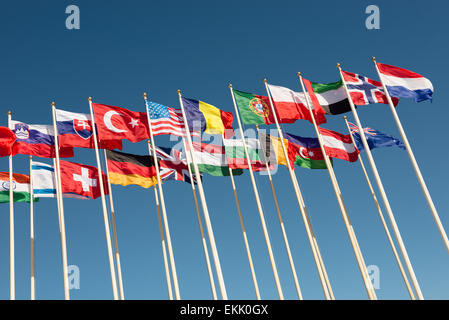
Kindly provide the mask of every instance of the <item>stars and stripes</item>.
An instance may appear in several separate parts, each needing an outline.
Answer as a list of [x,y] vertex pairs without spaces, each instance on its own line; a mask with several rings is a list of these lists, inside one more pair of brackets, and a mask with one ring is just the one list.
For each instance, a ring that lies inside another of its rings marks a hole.
[[147,108],[149,115],[152,128],[153,135],[159,135],[168,134],[178,136],[184,136],[184,124],[181,110],[174,109],[154,102],[148,102]]

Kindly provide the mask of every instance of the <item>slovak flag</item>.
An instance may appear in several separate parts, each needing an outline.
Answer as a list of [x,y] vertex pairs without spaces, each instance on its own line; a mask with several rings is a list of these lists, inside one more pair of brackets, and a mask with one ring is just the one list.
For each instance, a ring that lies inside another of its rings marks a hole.
[[[67,194],[74,194],[95,199],[101,196],[99,178],[98,171],[96,167],[61,160],[60,163],[61,179],[62,193]],[[102,172],[103,183],[105,195],[109,194],[106,175]]]
[[430,80],[417,73],[402,68],[380,63],[376,63],[384,83],[389,93],[392,97],[405,98],[413,98],[417,103],[428,99],[432,100],[433,90],[434,92],[433,86]]
[[148,120],[146,112],[135,112],[119,107],[100,104],[92,103],[92,107],[95,115],[95,121],[98,131],[98,136],[100,140],[106,140],[127,139],[134,143],[145,139],[149,139],[149,135]]
[[[75,113],[57,109],[55,109],[56,118],[58,135],[58,142],[60,147],[71,147],[90,148],[94,148],[93,132],[92,127],[92,123],[90,114]],[[101,149],[107,149],[111,150],[116,149],[122,150],[122,144],[121,140],[100,140],[99,147]]]
[[[352,100],[355,105],[366,105],[376,103],[388,104],[388,101],[383,89],[381,82],[373,80],[361,75],[350,72],[342,71],[343,77],[349,92]],[[392,96],[392,101],[395,107],[398,103],[398,98],[393,98]]]

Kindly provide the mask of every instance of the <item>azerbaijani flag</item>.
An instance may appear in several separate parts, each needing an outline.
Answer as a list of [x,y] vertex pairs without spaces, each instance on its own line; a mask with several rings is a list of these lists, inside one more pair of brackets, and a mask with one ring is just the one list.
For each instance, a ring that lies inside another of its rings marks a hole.
[[[29,175],[19,174],[13,173],[13,202],[30,202],[31,197],[30,194],[30,179]],[[9,194],[10,190],[9,177],[9,172],[0,172],[0,203],[7,203],[10,199]],[[35,197],[34,201],[39,201]]]
[[321,150],[318,138],[314,138],[302,137],[287,133],[283,133],[284,137],[289,141],[288,146],[289,158],[293,158],[295,164],[304,168],[313,169],[325,169],[327,168],[322,151]]

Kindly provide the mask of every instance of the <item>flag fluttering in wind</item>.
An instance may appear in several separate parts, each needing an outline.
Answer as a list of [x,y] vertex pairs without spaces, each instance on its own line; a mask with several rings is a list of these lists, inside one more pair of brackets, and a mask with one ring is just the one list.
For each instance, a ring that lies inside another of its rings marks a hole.
[[[366,105],[376,103],[388,104],[388,101],[383,89],[381,82],[373,80],[361,75],[350,72],[342,71],[342,74],[345,82],[354,104],[357,105]],[[395,106],[398,104],[398,98],[393,98],[392,96],[392,101]]]
[[[263,149],[265,150],[265,157],[270,164],[271,165],[277,164],[279,165],[283,165],[287,166],[287,160],[284,155],[281,143],[281,139],[279,138],[263,132],[259,132],[259,140]],[[288,140],[284,138],[284,144],[288,151]],[[290,158],[292,169],[294,169],[293,163]]]
[[149,139],[149,134],[147,114],[144,112],[135,112],[124,108],[94,103],[92,103],[92,107],[95,114],[95,122],[97,127],[99,140],[109,140],[126,139],[134,143],[145,139]]
[[[399,140],[389,135],[383,133],[377,130],[367,127],[363,128],[363,129],[369,148],[372,149],[381,147],[385,147],[396,146],[404,150],[405,150],[404,144]],[[350,127],[351,133],[354,138],[356,145],[360,152],[365,150],[361,139],[358,127],[354,123],[348,122]]]
[[[307,109],[303,94],[293,91],[288,88],[267,84],[273,100],[279,123],[292,123],[299,119],[303,119],[312,122],[310,111]],[[326,123],[325,112],[321,107],[313,108],[313,114],[318,125]]]
[[430,80],[417,73],[402,68],[380,63],[376,63],[385,85],[391,97],[404,98],[413,98],[417,103],[425,100],[432,99],[433,91],[433,86]]
[[134,185],[138,185],[145,188],[149,188],[157,183],[156,171],[152,156],[145,156],[107,150],[106,152],[109,175],[110,183],[113,184],[117,184],[125,186],[133,184]]
[[342,80],[336,82],[325,84],[312,82],[312,86],[316,96],[321,106],[327,115],[336,115],[344,113],[351,111],[349,101],[344,88]]
[[337,158],[351,162],[357,161],[359,152],[353,143],[350,135],[344,135],[340,133],[330,130],[318,127],[319,131],[322,138],[323,143],[326,154],[330,157]]
[[166,134],[177,136],[185,136],[184,124],[181,110],[176,109],[160,104],[153,102],[148,102],[148,111],[152,128],[152,132],[154,136]]
[[13,132],[7,127],[0,126],[0,157],[8,156],[11,155],[12,151],[13,144],[15,143],[16,139],[14,132]]
[[[63,110],[55,109],[58,137],[58,142],[60,147],[71,147],[90,148],[94,148],[91,114],[87,114],[70,112]],[[99,145],[99,149],[122,149],[122,142],[119,138],[115,140],[100,140]]]
[[284,137],[288,142],[288,146],[289,158],[295,162],[293,163],[304,168],[313,169],[325,169],[327,168],[322,151],[321,150],[318,138],[302,137],[287,133],[284,133]]
[[[14,173],[13,176],[12,186],[13,192],[13,202],[30,202],[31,198],[30,193],[30,179],[29,175],[19,174]],[[9,202],[10,198],[9,196],[10,192],[9,173],[7,172],[0,172],[0,203],[5,203]],[[34,201],[39,201],[35,197]]]
[[[16,140],[13,146],[12,155],[21,154],[29,155],[47,158],[55,158],[56,156],[54,131],[53,126],[47,125],[30,125],[17,121],[11,120],[9,126],[16,136]],[[59,149],[59,156],[62,158],[74,157],[73,147],[64,147]]]
[[[241,139],[223,139],[223,143],[225,148],[226,155],[228,164],[230,169],[248,169],[249,167],[245,152],[243,143]],[[251,166],[253,171],[262,171],[266,170],[265,158],[263,150],[261,145],[258,139],[252,138],[245,138],[246,146],[250,161]]]
[[[269,99],[267,96],[263,96],[245,92],[233,89],[233,93],[237,104],[242,122],[247,125],[271,124],[275,123],[275,121],[271,109]],[[291,120],[295,121],[296,119]]]
[[[191,180],[187,163],[187,160],[182,152],[174,148],[156,147],[156,152],[159,163],[161,181],[170,180],[183,181],[191,184]],[[193,178],[194,182],[196,183],[196,177]]]

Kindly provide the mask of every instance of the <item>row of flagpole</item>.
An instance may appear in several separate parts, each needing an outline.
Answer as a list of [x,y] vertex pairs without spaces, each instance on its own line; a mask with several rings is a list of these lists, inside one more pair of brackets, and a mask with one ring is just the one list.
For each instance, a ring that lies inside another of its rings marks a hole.
[[[221,296],[222,299],[228,299],[203,187],[195,157],[193,144],[186,118],[180,90],[177,91],[184,122],[185,132],[194,174],[188,162],[192,188],[213,298],[218,299],[201,218],[193,175],[196,177],[204,217]],[[173,299],[171,283],[173,284],[176,299],[180,299],[180,294],[160,174],[155,145],[148,108],[148,101],[144,93],[150,133],[149,153],[153,158],[156,169],[158,194],[154,188],[169,295]],[[312,110],[302,76],[298,72],[298,77],[300,82],[325,161],[331,181],[369,299],[378,299],[369,277],[365,262],[346,208],[337,179],[329,158],[325,151],[323,141]],[[341,66],[337,64],[340,74],[360,136],[366,152],[379,191],[409,276],[418,299],[424,298],[407,252],[368,144],[359,118],[343,76]],[[117,269],[120,299],[124,299],[124,292],[115,220],[115,214],[109,178],[108,183],[115,252],[115,265],[107,210],[96,130],[92,130],[96,155],[110,271],[114,299],[119,299],[115,266]],[[322,287],[326,299],[335,299],[322,257],[317,243],[296,176],[288,160],[287,165],[315,262]],[[248,165],[251,181],[279,299],[284,298],[274,257],[256,182],[247,147],[237,106],[231,85],[229,85],[244,150]],[[417,177],[447,250],[449,251],[449,242],[445,231],[429,193],[388,91],[385,85],[374,58],[372,58],[380,79],[396,124],[400,132]],[[56,157],[54,161],[63,271],[65,299],[70,299],[67,266],[67,256],[64,212],[60,172],[59,148],[56,148]],[[360,155],[359,160],[392,250],[411,299],[415,297],[398,253]],[[12,159],[12,154],[9,158],[10,230],[10,298],[15,300],[14,243],[14,221]],[[277,199],[268,164],[266,163],[269,180],[298,297],[302,300],[302,295]],[[261,299],[255,272],[232,171],[229,168],[231,181],[257,299]],[[31,289],[31,299],[35,299],[34,248],[34,207],[32,199],[30,205]],[[288,156],[282,132],[271,97],[266,80],[264,81],[285,159]],[[58,137],[55,115],[55,104],[52,103],[53,126],[55,133],[55,145],[58,145]],[[93,128],[95,128],[95,120],[90,97],[89,104]],[[8,124],[11,120],[11,112],[8,112]],[[344,117],[349,132],[352,137],[346,117]],[[183,137],[184,148],[187,152],[186,144]],[[109,175],[106,160],[106,175]],[[30,155],[30,172],[32,159]],[[31,189],[31,199],[33,194]],[[162,212],[161,220],[160,208]]]

